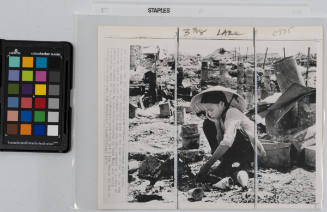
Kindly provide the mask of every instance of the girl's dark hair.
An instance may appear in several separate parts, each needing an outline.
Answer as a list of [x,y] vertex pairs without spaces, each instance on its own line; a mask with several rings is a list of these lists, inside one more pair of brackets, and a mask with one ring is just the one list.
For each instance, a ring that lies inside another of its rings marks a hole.
[[211,91],[213,92],[208,92],[203,94],[201,101],[201,103],[209,103],[218,104],[222,101],[226,105],[228,104],[227,101],[226,97],[224,93],[219,91]]

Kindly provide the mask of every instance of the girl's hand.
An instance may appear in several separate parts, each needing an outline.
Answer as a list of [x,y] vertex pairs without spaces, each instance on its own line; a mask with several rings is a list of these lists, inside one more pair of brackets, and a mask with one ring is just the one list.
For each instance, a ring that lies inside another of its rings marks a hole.
[[196,176],[196,182],[201,182],[205,181],[206,176],[209,170],[209,169],[205,163],[200,169],[200,170]]

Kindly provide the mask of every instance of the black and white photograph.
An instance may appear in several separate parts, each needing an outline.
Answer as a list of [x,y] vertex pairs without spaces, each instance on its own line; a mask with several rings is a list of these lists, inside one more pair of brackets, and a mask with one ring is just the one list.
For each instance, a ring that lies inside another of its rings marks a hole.
[[130,45],[130,73],[129,96],[129,137],[128,174],[129,194],[128,201],[141,203],[148,202],[154,203],[158,201],[165,203],[176,202],[176,193],[173,189],[174,185],[174,150],[176,147],[176,129],[172,113],[174,111],[175,85],[175,58],[173,49],[168,49],[164,47],[168,45]]
[[[101,102],[100,110],[116,119],[116,123],[110,122],[106,118],[100,117],[100,150],[105,150],[99,157],[100,167],[99,176],[105,186],[100,186],[100,195],[104,200],[101,208],[210,209],[299,208],[320,208],[322,200],[322,87],[322,27],[225,27],[171,27],[167,28],[153,27],[123,27],[103,28],[100,65],[103,69],[100,90],[106,101]],[[115,96],[116,104],[110,101],[109,95]],[[110,186],[116,186],[114,190],[109,190]],[[117,76],[110,74],[117,71]],[[107,143],[107,138],[114,142]]]

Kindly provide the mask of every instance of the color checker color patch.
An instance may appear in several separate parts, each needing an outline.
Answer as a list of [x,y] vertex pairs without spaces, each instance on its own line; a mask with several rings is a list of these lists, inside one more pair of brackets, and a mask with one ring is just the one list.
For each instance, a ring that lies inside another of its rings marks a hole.
[[47,57],[36,57],[36,68],[47,68]]
[[7,66],[11,67],[16,68],[20,67],[20,57],[18,56],[9,56],[9,65]]
[[22,66],[24,68],[33,68],[33,57],[23,57]]
[[8,79],[8,81],[19,81],[20,79],[20,71],[18,70],[9,70]]

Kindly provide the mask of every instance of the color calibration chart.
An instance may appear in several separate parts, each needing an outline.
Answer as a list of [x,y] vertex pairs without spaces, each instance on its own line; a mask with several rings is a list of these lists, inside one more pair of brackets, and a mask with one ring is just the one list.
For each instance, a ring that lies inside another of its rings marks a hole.
[[11,41],[1,40],[2,56],[1,85],[2,98],[1,111],[1,136],[0,149],[6,150],[67,152],[70,146],[70,121],[71,113],[70,100],[72,64],[72,46],[66,42]]
[[8,75],[7,120],[7,135],[23,135],[27,136],[31,135],[38,136],[58,136],[59,111],[60,81],[59,63],[58,58],[54,57],[49,58],[45,57],[9,56],[8,61],[9,66]]

